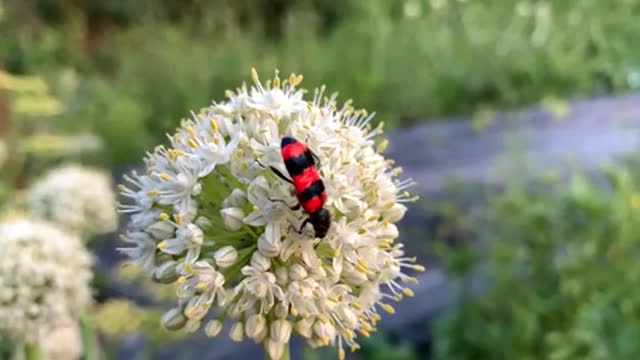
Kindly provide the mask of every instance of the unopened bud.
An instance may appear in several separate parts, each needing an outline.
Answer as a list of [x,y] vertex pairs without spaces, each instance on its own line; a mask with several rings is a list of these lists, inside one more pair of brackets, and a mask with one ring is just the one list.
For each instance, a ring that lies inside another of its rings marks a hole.
[[238,254],[236,249],[232,246],[224,246],[215,252],[214,257],[217,266],[221,268],[226,268],[231,266],[235,263]]
[[179,278],[179,274],[177,272],[177,262],[173,261],[169,261],[164,263],[155,269],[152,276],[152,280],[158,283],[165,284],[170,284],[175,282]]
[[275,342],[285,344],[289,342],[290,337],[292,328],[291,324],[288,320],[280,319],[275,321],[271,324],[270,331],[270,339]]
[[243,225],[243,220],[245,216],[244,212],[241,208],[235,207],[229,207],[221,210],[220,213],[223,219],[224,224],[227,229],[231,231],[236,231],[240,229]]
[[222,329],[223,325],[221,321],[217,320],[210,320],[205,327],[205,334],[209,337],[214,337],[218,335]]
[[182,329],[186,325],[188,318],[184,316],[182,308],[173,308],[162,315],[161,320],[161,324],[165,329],[174,331]]

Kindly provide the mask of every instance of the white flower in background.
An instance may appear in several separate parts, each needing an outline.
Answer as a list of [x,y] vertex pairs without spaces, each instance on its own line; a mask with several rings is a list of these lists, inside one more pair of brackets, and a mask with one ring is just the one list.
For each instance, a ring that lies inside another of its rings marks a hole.
[[[311,346],[337,345],[339,358],[344,358],[344,347],[357,349],[357,336],[369,336],[380,318],[379,311],[394,313],[391,303],[414,293],[402,283],[415,283],[416,279],[405,271],[425,271],[395,242],[399,232],[393,223],[399,221],[407,210],[403,202],[414,200],[405,190],[412,182],[395,180],[400,171],[380,154],[386,145],[386,140],[380,139],[381,127],[372,128],[369,123],[372,117],[364,111],[356,111],[348,104],[338,107],[334,96],[326,98],[323,89],[316,91],[311,101],[303,100],[304,91],[296,88],[303,77],[294,75],[282,82],[278,76],[263,85],[253,72],[255,86],[228,93],[228,100],[203,109],[190,120],[184,120],[168,147],[159,147],[147,156],[145,175],[133,173],[120,188],[125,199],[119,208],[133,217],[124,240],[133,245],[122,249],[133,261],[143,264],[160,284],[174,281],[178,288],[177,305],[163,316],[162,321],[166,328],[195,330],[202,327],[208,336],[219,335],[225,317],[233,321],[228,335],[237,342],[247,338],[263,344],[270,357],[279,359],[293,334],[303,336]],[[288,208],[297,202],[291,185],[278,178],[266,166],[285,169],[279,151],[282,136],[293,136],[308,146],[321,160],[320,175],[324,182],[328,199],[324,206],[332,215],[332,224],[325,238],[316,238],[310,225],[300,234],[296,231],[308,215]],[[215,306],[220,309],[213,320],[203,321]]]
[[74,165],[68,165],[52,170],[31,186],[27,196],[27,206],[29,214],[35,218],[44,220],[58,225],[67,231],[78,235],[85,239],[94,235],[115,231],[117,227],[117,215],[115,203],[115,197],[110,176],[103,172]]
[[63,232],[52,225],[24,219],[16,219],[0,223],[0,299],[0,337],[8,336],[18,341],[34,343],[47,334],[63,319],[77,319],[89,303],[91,298],[89,283],[92,277],[90,269],[90,256],[78,238]]

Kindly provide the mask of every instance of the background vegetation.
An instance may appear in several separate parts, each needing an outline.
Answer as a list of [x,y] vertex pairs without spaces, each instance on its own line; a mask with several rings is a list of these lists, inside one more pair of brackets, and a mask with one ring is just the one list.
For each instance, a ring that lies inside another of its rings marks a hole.
[[[97,131],[111,151],[104,156],[112,165],[136,160],[150,145],[164,140],[164,133],[176,126],[176,120],[222,96],[225,90],[245,80],[251,66],[270,73],[275,67],[287,72],[303,73],[308,87],[326,84],[346,98],[355,98],[358,105],[378,112],[379,118],[393,125],[405,125],[438,117],[471,113],[497,107],[511,107],[534,104],[542,100],[608,93],[640,87],[640,54],[636,41],[639,30],[640,0],[579,0],[570,2],[521,0],[372,0],[368,1],[292,0],[132,1],[58,0],[3,1],[0,55],[6,69],[15,74],[36,74],[44,76],[67,105],[67,111],[56,118],[57,129]],[[124,135],[134,134],[136,141],[120,141]]]

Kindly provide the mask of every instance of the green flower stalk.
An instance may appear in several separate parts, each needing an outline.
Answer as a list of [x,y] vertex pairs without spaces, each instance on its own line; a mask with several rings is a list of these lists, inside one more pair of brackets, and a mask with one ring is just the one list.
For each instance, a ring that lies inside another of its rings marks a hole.
[[[223,319],[233,319],[229,334],[235,342],[247,338],[262,344],[271,359],[279,359],[289,352],[287,346],[293,333],[304,337],[312,347],[337,345],[340,360],[345,356],[345,347],[356,350],[358,336],[369,336],[380,318],[379,311],[394,313],[391,303],[414,293],[402,283],[415,283],[416,279],[404,273],[407,269],[423,271],[396,241],[398,230],[394,223],[402,218],[406,210],[403,203],[414,199],[406,190],[412,182],[395,180],[400,171],[381,155],[387,141],[375,144],[383,129],[369,126],[372,116],[347,104],[338,108],[335,95],[325,98],[324,89],[316,90],[311,101],[304,100],[305,91],[298,88],[303,76],[293,74],[283,82],[277,75],[263,85],[253,70],[254,87],[243,87],[227,94],[228,100],[203,109],[191,119],[183,120],[177,132],[170,136],[171,145],[158,147],[146,157],[147,172],[126,177],[120,191],[125,200],[120,206],[121,211],[132,214],[128,231],[122,238],[129,245],[120,250],[151,273],[156,282],[174,284],[177,288],[177,305],[161,318],[166,328],[194,331],[202,327],[207,335],[216,336],[221,332]],[[317,154],[322,165],[319,171],[325,185],[327,200],[325,204],[333,219],[328,234],[323,238],[315,238],[312,227],[296,231],[307,215],[286,206],[297,202],[291,185],[274,176],[267,166],[283,169],[279,143],[284,135],[298,138]]]

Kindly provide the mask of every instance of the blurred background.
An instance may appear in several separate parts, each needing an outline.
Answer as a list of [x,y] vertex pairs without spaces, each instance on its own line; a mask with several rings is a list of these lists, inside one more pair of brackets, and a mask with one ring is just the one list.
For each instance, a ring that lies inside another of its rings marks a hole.
[[[640,167],[637,161],[640,109],[640,45],[640,0],[576,0],[568,2],[545,0],[209,0],[1,0],[0,5],[0,199],[4,218],[22,210],[32,185],[56,167],[72,163],[100,170],[117,184],[125,171],[140,166],[145,152],[166,141],[166,137],[189,113],[224,97],[224,91],[248,81],[251,66],[268,75],[275,69],[303,74],[306,89],[325,84],[343,100],[353,98],[356,105],[377,112],[376,121],[384,121],[390,140],[389,153],[418,184],[414,191],[422,196],[403,221],[400,239],[428,265],[415,298],[400,305],[397,315],[386,318],[353,359],[634,359],[640,357],[640,261]],[[115,253],[118,230],[111,229],[105,234],[82,234],[96,259],[93,284],[95,303],[87,320],[98,334],[94,339],[105,359],[216,359],[253,351],[225,341],[164,332],[157,321],[173,295],[143,279]],[[298,345],[292,358],[315,359],[335,356],[333,352],[312,351]],[[11,344],[0,345],[0,358],[12,356]]]

